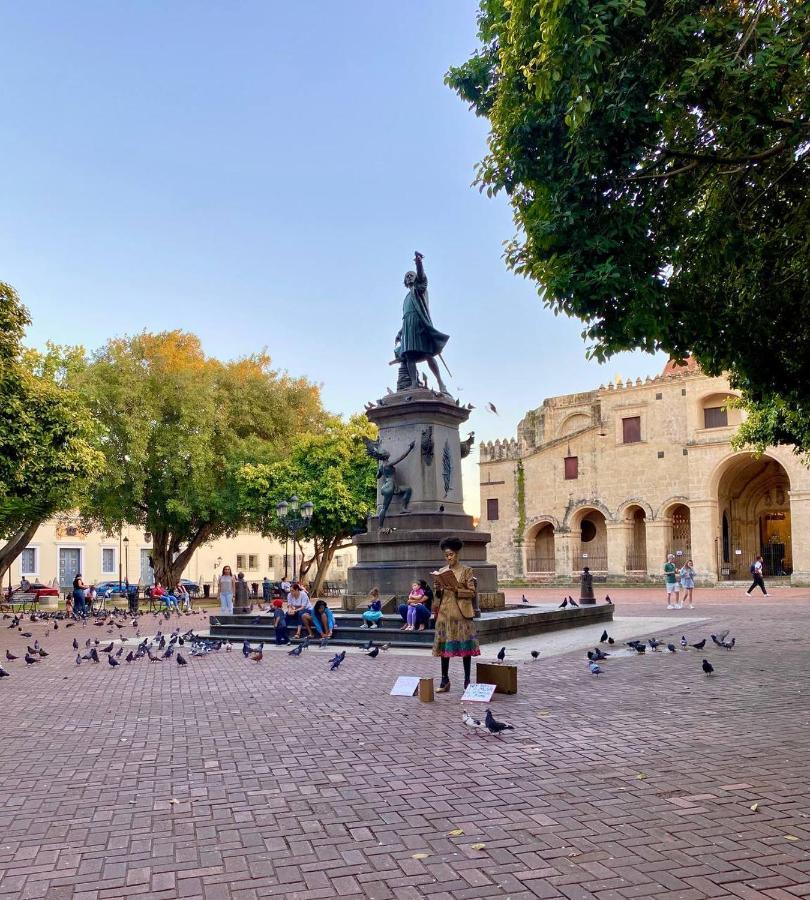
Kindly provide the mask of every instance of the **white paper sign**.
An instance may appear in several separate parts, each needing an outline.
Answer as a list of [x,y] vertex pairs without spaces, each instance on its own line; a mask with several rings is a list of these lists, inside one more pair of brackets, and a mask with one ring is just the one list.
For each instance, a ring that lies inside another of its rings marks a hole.
[[396,681],[393,688],[390,693],[391,696],[413,696],[418,689],[420,678],[409,676],[401,676]]
[[491,699],[496,688],[496,685],[490,684],[476,683],[478,684],[470,684],[465,691],[461,699],[462,701],[483,702],[489,702]]

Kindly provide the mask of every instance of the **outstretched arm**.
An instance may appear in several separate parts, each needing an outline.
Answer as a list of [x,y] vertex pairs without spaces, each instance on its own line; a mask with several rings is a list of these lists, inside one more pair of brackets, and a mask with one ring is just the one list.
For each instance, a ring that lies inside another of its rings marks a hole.
[[409,446],[407,450],[397,459],[390,463],[392,465],[396,465],[406,458],[409,453],[414,449],[415,445],[415,441],[412,441]]
[[426,282],[427,281],[423,266],[423,255],[419,251],[415,251],[415,257],[414,255],[417,278],[420,281]]

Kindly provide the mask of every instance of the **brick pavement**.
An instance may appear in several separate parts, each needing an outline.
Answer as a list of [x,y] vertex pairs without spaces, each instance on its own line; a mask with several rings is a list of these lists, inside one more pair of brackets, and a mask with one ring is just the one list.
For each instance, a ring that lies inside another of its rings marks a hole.
[[[810,807],[808,803],[810,591],[777,590],[769,600],[745,600],[736,592],[698,592],[698,610],[710,623],[673,629],[658,638],[698,637],[729,626],[739,641],[734,652],[709,651],[717,676],[703,676],[698,651],[650,659],[609,660],[599,680],[589,675],[580,652],[520,666],[518,696],[497,698],[492,710],[518,728],[502,740],[472,733],[461,726],[458,675],[452,692],[431,704],[386,695],[399,674],[436,674],[433,659],[387,653],[374,660],[350,654],[339,672],[329,673],[325,654],[309,650],[298,660],[272,650],[259,665],[236,652],[192,660],[185,670],[170,662],[75,667],[71,639],[108,638],[103,628],[27,626],[52,654],[27,671],[22,660],[3,664],[13,675],[0,681],[2,772],[0,780],[0,898],[259,898],[432,898],[539,897],[590,898],[674,897],[787,898],[810,895]],[[622,615],[662,613],[660,591],[610,590]],[[0,651],[23,652],[27,640],[4,628],[0,620]],[[529,597],[555,597],[554,589],[528,591]]]

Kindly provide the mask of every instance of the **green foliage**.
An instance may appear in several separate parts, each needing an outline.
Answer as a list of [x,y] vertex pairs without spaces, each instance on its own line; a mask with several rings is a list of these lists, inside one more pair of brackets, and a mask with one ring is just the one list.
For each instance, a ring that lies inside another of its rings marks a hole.
[[[767,413],[777,396],[805,422],[810,414],[810,316],[807,287],[810,221],[810,5],[796,0],[723,1],[709,4],[692,0],[482,0],[479,21],[480,49],[467,63],[448,72],[447,81],[490,124],[489,151],[479,168],[478,183],[489,195],[505,191],[511,202],[519,234],[505,248],[508,266],[538,283],[541,297],[550,308],[582,319],[591,354],[600,359],[624,349],[663,350],[678,358],[691,350],[707,374],[727,373],[749,401]],[[773,435],[808,446],[805,432],[786,414]]]
[[107,463],[107,477],[94,485],[82,510],[90,523],[112,531],[125,521],[152,531],[156,578],[173,584],[197,546],[208,540],[238,530],[245,522],[236,485],[236,472],[247,462],[274,462],[283,456],[290,441],[302,430],[318,427],[322,415],[318,388],[309,382],[273,371],[268,355],[258,354],[227,364],[204,355],[197,336],[179,331],[112,340],[95,355],[80,381],[102,431],[102,444]]
[[335,551],[345,544],[351,535],[364,529],[367,516],[374,512],[376,497],[376,464],[366,453],[362,437],[376,438],[376,428],[363,416],[355,416],[346,423],[336,418],[330,419],[319,433],[300,434],[292,444],[288,458],[274,464],[246,465],[237,473],[243,508],[252,525],[264,533],[283,539],[286,534],[276,518],[276,504],[294,495],[315,505],[315,511],[304,538],[313,542],[314,554],[309,564],[316,563],[320,572],[315,585],[319,585]]
[[[72,387],[68,374],[81,368],[84,353],[78,348],[60,348],[51,344],[45,353],[25,349],[21,342],[29,318],[15,291],[8,284],[0,283],[0,536],[10,538],[14,533],[31,528],[56,512],[71,508],[85,489],[88,479],[97,477],[102,468],[103,458],[98,450],[92,420],[81,398]],[[3,555],[0,564],[4,569],[12,560]],[[15,549],[15,557],[24,545]]]

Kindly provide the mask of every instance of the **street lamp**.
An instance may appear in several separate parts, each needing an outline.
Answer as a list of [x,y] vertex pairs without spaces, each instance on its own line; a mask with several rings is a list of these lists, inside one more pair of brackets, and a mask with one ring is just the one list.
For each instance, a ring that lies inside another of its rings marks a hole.
[[[127,535],[123,539],[125,558],[125,576],[126,584],[129,585],[128,576],[128,549],[129,539]],[[120,582],[120,576],[119,579]]]
[[281,500],[276,507],[277,517],[287,536],[292,539],[293,553],[293,563],[292,568],[293,580],[297,582],[296,565],[296,537],[298,533],[308,527],[312,518],[315,508],[310,501],[299,505],[299,500],[297,496],[292,496],[289,501]]

